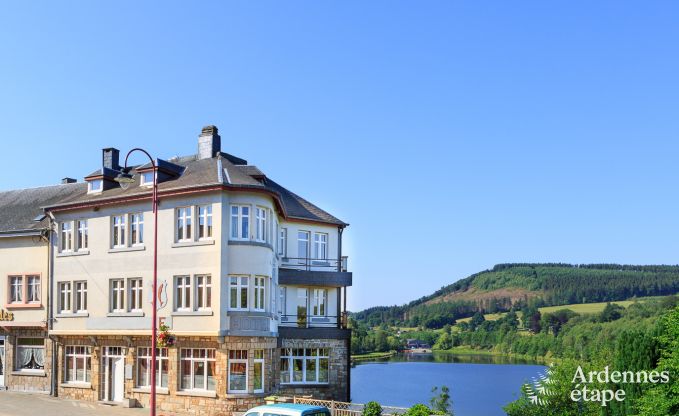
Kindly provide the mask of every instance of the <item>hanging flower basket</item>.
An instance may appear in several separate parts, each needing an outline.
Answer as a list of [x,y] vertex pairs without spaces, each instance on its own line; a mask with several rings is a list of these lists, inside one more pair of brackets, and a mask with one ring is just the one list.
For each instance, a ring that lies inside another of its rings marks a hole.
[[163,348],[170,347],[174,346],[176,342],[176,338],[169,332],[169,327],[162,323],[158,329],[158,333],[156,342],[158,348]]

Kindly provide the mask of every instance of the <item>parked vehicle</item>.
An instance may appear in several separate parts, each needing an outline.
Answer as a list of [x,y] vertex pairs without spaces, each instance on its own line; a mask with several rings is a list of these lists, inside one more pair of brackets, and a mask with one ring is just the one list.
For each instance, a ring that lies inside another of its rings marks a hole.
[[283,403],[284,404],[274,404],[255,407],[247,411],[244,416],[331,416],[331,412],[327,407],[307,405]]

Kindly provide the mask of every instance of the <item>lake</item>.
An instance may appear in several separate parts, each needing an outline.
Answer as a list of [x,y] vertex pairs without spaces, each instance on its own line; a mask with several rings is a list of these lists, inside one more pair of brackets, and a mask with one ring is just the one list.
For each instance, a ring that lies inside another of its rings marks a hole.
[[521,385],[545,372],[545,366],[530,361],[500,356],[455,354],[442,352],[436,352],[432,354],[401,354],[382,360],[360,362],[353,366],[351,372],[351,396],[353,402],[364,403],[373,400],[381,404],[402,407],[409,407],[417,403],[429,404],[432,387],[445,385],[449,387],[455,416],[504,416],[503,406],[519,397]]

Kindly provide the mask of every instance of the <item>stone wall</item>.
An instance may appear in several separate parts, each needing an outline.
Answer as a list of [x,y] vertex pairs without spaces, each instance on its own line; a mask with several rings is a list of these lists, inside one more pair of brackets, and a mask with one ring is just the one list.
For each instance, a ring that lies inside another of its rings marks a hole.
[[[349,352],[347,340],[331,339],[280,339],[281,348],[330,348],[329,367],[329,383],[326,385],[287,385],[283,384],[278,387],[279,394],[287,396],[312,396],[317,399],[343,401],[349,401],[349,389],[348,382],[350,369],[348,365]],[[277,352],[278,356],[276,361],[280,362],[280,348]]]
[[[207,415],[221,416],[229,416],[234,412],[244,412],[250,408],[264,403],[264,398],[274,392],[276,376],[276,337],[178,337],[176,346],[168,348],[168,385],[166,389],[157,388],[157,407],[159,411],[199,416]],[[150,347],[150,337],[117,336],[113,337],[59,337],[59,381],[59,396],[80,400],[94,401],[103,400],[104,374],[102,370],[103,353],[106,346],[125,346],[125,366],[132,366],[132,378],[124,380],[124,398],[133,399],[133,405],[144,407],[148,407],[150,399],[150,388],[136,388],[137,347]],[[216,382],[216,389],[214,393],[200,392],[185,392],[180,389],[180,348],[215,348],[216,369],[214,375]],[[248,389],[251,393],[254,389],[254,376],[253,353],[254,349],[263,349],[265,353],[264,373],[265,387],[264,393],[227,394],[228,362],[228,350],[248,350]],[[74,386],[63,383],[64,345],[86,345],[93,346],[91,386]]]
[[[6,335],[5,342],[5,355],[4,359],[5,383],[6,388],[12,391],[33,392],[50,393],[52,350],[52,343],[47,336],[46,331],[39,329],[14,329],[0,335]],[[45,357],[44,370],[19,371],[16,361],[16,346],[19,338],[39,338],[44,340],[45,352]]]

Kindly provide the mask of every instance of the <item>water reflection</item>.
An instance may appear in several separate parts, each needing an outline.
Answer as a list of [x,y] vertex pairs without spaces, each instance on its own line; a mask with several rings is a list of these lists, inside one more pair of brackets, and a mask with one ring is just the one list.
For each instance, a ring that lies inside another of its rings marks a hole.
[[417,362],[454,363],[485,364],[541,364],[536,361],[528,359],[502,355],[480,354],[464,354],[436,351],[432,353],[399,353],[390,357],[374,359],[356,362],[353,366],[370,363]]

